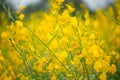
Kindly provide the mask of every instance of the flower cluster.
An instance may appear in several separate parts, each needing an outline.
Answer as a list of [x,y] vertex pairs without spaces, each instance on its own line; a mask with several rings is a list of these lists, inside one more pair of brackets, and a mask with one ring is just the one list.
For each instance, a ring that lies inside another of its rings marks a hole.
[[[0,26],[0,80],[16,80],[14,79],[23,80],[78,80],[110,80],[120,79],[119,75],[120,71],[119,66],[120,68],[120,10],[119,12],[120,1],[116,0],[115,7],[109,7],[105,10],[97,10],[94,14],[90,14],[87,8],[82,4],[80,5],[81,9],[80,11],[76,11],[72,4],[65,4],[63,10],[61,7],[64,0],[50,0],[50,9],[48,13],[42,12],[40,11],[36,13],[31,13],[28,19],[24,19],[25,15],[19,11],[15,12],[18,19],[15,19],[15,21],[11,22],[7,19],[4,12],[0,12],[0,20],[2,24]],[[75,15],[72,15],[74,11]],[[15,15],[11,16],[12,17]]]

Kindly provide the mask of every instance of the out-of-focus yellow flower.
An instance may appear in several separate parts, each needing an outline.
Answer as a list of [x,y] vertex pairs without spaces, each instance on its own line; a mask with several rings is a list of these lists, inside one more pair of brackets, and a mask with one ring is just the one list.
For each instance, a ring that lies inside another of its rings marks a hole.
[[100,55],[98,46],[94,44],[95,45],[90,46],[89,50],[88,48],[89,53],[90,53],[96,58],[98,58]]
[[95,30],[98,30],[99,23],[96,19],[93,23],[93,26]]
[[60,69],[60,65],[56,64],[54,66],[55,69]]
[[103,67],[102,62],[99,60],[97,60],[94,64],[94,68],[97,72],[101,72],[100,71]]
[[62,51],[58,53],[58,58],[63,61],[67,58],[67,52],[66,51]]
[[22,60],[18,58],[19,57],[15,55],[12,59],[15,64],[18,65],[20,65],[24,62]]
[[73,75],[68,73],[67,74],[67,79],[70,80],[71,80]]
[[92,60],[90,56],[87,56],[86,58],[85,56],[86,64],[90,66],[92,64]]
[[91,33],[89,37],[90,40],[94,40],[95,38],[95,34],[93,33]]
[[39,72],[42,71],[43,67],[46,63],[47,61],[48,63],[48,58],[44,58],[44,57],[38,60],[38,61],[34,63],[34,67],[33,68],[37,71]]
[[1,49],[0,51],[0,61],[4,61],[4,57],[1,53]]
[[110,67],[109,71],[113,74],[116,72],[116,65],[112,64]]
[[116,60],[120,60],[120,54],[118,52],[115,57]]
[[50,45],[50,49],[53,51],[55,51],[58,47],[59,44],[58,43],[56,40],[53,40]]
[[90,19],[89,18],[85,20],[85,24],[87,27],[90,23]]
[[55,75],[51,77],[51,80],[57,80],[56,76]]
[[106,73],[102,72],[104,73],[100,74],[99,78],[101,79],[99,80],[106,80]]
[[98,51],[99,50],[94,49],[92,53],[94,57],[98,58],[100,55]]
[[80,59],[78,56],[76,56],[72,59],[74,60],[70,62],[75,65],[76,63],[77,65]]
[[47,66],[47,70],[50,72],[52,72],[53,68],[54,70],[53,63],[51,63]]
[[25,16],[22,12],[19,16],[19,19],[22,20],[23,20]]
[[69,12],[71,13],[72,12],[76,9],[68,4],[66,4],[67,7]]
[[25,9],[27,7],[25,6],[20,6],[20,11]]
[[64,13],[63,11],[62,16],[59,16],[60,19],[64,22],[68,21],[70,18],[70,16],[68,10],[64,10]]
[[70,18],[71,22],[71,23],[73,27],[77,27],[77,23],[78,25],[77,21],[78,22],[76,18],[77,17],[72,17]]
[[23,22],[22,22],[18,20],[17,19],[16,24],[17,26],[22,27],[23,26]]
[[58,4],[60,4],[65,1],[63,0],[57,0]]
[[110,63],[110,59],[111,57],[110,56],[106,56],[106,59],[105,59],[108,64]]
[[88,19],[89,17],[89,11],[87,10],[84,16],[85,19]]
[[73,35],[72,34],[72,28],[70,26],[66,26],[63,30],[64,34],[67,36]]
[[7,32],[2,32],[1,34],[1,38],[5,38],[3,39],[7,38],[8,35]]

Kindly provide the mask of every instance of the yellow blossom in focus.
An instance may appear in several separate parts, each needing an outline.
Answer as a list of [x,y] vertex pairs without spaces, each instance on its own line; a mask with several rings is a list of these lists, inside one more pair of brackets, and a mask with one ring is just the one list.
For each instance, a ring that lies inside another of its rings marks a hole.
[[7,32],[2,32],[1,34],[1,38],[7,38],[8,35]]

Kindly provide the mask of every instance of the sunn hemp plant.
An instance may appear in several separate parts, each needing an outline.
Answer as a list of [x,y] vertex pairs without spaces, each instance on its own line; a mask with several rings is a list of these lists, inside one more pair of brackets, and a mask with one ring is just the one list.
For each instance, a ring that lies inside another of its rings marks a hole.
[[95,13],[91,14],[87,8],[82,4],[80,6],[81,10],[76,11],[72,3],[68,3],[62,6],[63,0],[49,0],[49,10],[47,13],[40,11],[31,13],[26,20],[26,15],[20,11],[25,7],[23,7],[19,10],[14,12],[14,13],[10,11],[10,8],[6,7],[5,4],[2,4],[4,9],[5,9],[6,13],[2,11],[0,13],[0,50],[0,80],[120,80],[120,23],[120,11],[119,7],[120,5],[120,1],[116,0],[114,7],[109,6],[107,9],[98,9]]

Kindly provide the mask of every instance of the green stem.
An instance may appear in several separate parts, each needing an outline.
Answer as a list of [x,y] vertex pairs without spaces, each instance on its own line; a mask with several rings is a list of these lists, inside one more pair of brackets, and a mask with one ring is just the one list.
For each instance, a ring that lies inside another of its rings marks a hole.
[[50,52],[62,65],[67,71],[68,71],[68,70],[64,64],[65,63],[61,63],[63,62],[58,59],[58,58],[53,52],[41,39],[29,28],[28,27],[28,26],[24,24],[25,27],[38,39]]
[[[12,45],[19,54],[20,52],[20,54],[22,57],[22,59],[26,68],[29,72],[29,74],[32,74],[31,69],[26,59],[22,54],[21,49],[20,51],[17,45],[15,45],[15,44],[11,38],[9,39]],[[27,67],[27,65],[28,65],[28,66]]]
[[120,22],[118,21],[107,13],[106,10],[103,10],[103,12],[107,17],[118,25],[120,25]]

